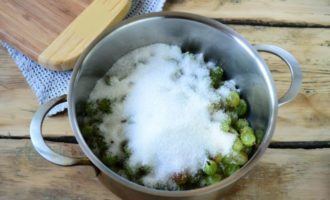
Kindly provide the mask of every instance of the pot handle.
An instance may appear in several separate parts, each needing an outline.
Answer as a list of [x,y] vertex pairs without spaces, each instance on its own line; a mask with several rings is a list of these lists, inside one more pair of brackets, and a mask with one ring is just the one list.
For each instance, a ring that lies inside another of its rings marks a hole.
[[55,98],[48,102],[40,106],[36,113],[34,115],[31,122],[30,127],[30,135],[32,143],[37,152],[44,158],[49,161],[55,164],[64,166],[81,165],[89,164],[90,162],[87,157],[76,158],[70,157],[65,156],[55,152],[46,144],[42,135],[42,125],[45,117],[49,111],[50,109],[59,104],[67,101],[67,99],[66,95],[62,95],[62,96]]
[[275,55],[279,57],[286,63],[290,70],[291,74],[291,83],[289,88],[285,94],[278,100],[278,105],[279,107],[291,101],[298,95],[302,82],[302,74],[301,69],[299,64],[292,54],[291,54],[287,51],[279,47],[272,45],[263,44],[261,45],[255,45],[256,50],[262,52],[267,52]]

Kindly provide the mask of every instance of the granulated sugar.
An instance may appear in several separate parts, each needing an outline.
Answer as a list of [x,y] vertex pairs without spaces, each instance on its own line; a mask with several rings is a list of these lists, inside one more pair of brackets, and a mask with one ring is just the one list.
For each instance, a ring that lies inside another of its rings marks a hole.
[[90,96],[91,99],[108,98],[114,101],[112,114],[104,117],[100,129],[110,147],[109,152],[120,155],[120,143],[128,139],[128,147],[133,151],[128,163],[131,167],[146,165],[152,167],[152,172],[142,179],[146,186],[152,187],[159,183],[169,185],[174,184],[170,177],[175,173],[188,172],[194,174],[203,167],[203,163],[210,156],[214,156],[219,153],[225,155],[231,152],[233,143],[236,138],[235,134],[223,132],[220,127],[221,122],[228,116],[221,110],[215,113],[210,113],[209,108],[211,104],[227,96],[230,90],[235,90],[235,82],[227,81],[223,86],[216,90],[211,87],[211,82],[208,71],[216,65],[211,62],[205,63],[201,54],[197,55],[182,53],[180,47],[163,44],[155,44],[137,49],[118,60],[107,73],[111,76],[111,86],[106,85],[103,80],[99,80]]

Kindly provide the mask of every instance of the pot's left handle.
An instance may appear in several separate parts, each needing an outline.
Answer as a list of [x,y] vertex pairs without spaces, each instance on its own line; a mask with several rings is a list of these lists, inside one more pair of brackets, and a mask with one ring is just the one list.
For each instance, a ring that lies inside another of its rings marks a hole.
[[43,157],[47,160],[55,164],[64,166],[81,165],[89,164],[90,162],[87,157],[76,158],[65,156],[55,152],[46,144],[42,135],[42,125],[45,117],[49,111],[50,109],[59,104],[67,101],[67,99],[66,94],[62,96],[58,97],[42,105],[41,105],[33,117],[31,122],[30,129],[30,135],[32,143],[37,152]]

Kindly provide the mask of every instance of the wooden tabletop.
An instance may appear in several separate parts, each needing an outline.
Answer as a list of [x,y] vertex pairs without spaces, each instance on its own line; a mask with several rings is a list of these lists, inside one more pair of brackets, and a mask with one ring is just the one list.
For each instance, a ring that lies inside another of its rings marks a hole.
[[[225,199],[330,199],[330,39],[330,4],[329,0],[312,1],[308,0],[248,0],[207,0],[200,1],[194,0],[181,0],[179,1],[168,1],[165,6],[165,10],[170,10],[190,12],[214,18],[228,25],[248,39],[253,44],[272,44],[277,45],[291,52],[297,59],[301,65],[304,78],[300,93],[294,101],[284,106],[279,108],[278,121],[271,145],[251,173],[236,184],[231,195]],[[119,199],[99,182],[93,166],[60,167],[47,162],[37,154],[33,148],[29,138],[29,123],[38,106],[37,100],[20,72],[4,49],[0,47],[0,180],[0,199]],[[43,131],[52,148],[67,155],[78,155],[82,154],[73,137],[66,113],[47,119]],[[283,62],[278,58],[263,53],[275,80],[279,96],[285,92],[290,83],[289,71]]]

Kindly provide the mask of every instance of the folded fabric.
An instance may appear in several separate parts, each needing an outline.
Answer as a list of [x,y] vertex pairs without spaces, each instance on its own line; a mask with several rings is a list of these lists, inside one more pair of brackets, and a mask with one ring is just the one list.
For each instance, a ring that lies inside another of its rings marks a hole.
[[[12,58],[22,73],[26,80],[29,85],[37,97],[40,104],[43,104],[48,101],[54,98],[62,95],[67,93],[69,83],[71,76],[71,71],[59,72],[46,69],[6,43],[2,41],[0,41],[3,47],[6,48],[9,54]],[[132,0],[132,6],[130,11],[128,17],[139,15],[152,12],[158,12],[162,10],[165,0]],[[49,115],[53,115],[64,110],[68,104],[64,103],[53,108],[49,113]]]

